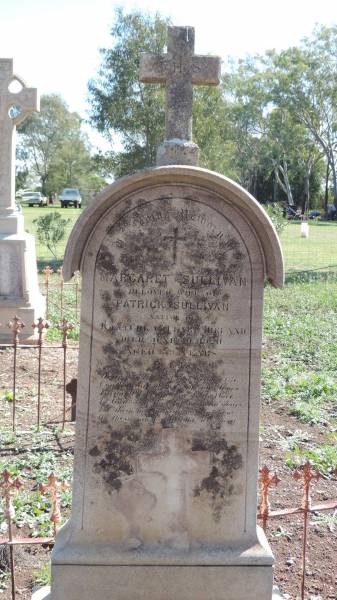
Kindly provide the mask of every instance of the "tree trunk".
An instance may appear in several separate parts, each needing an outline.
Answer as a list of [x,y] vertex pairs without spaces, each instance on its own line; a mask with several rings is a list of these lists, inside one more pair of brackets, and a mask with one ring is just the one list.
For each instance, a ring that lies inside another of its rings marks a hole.
[[304,190],[301,211],[302,215],[309,209],[310,195],[310,169],[307,169],[304,176]]
[[274,171],[273,184],[273,198],[272,202],[275,203],[277,200],[277,191],[278,185],[277,178]]
[[[288,164],[284,163],[284,167],[281,165],[275,165],[274,170],[277,180],[279,184],[287,196],[289,206],[294,206],[294,202],[293,198],[287,170],[287,165]],[[280,171],[283,177],[284,182],[280,177],[279,171]]]
[[46,175],[47,176],[41,177],[41,192],[43,196],[47,196],[46,183],[48,176]]
[[325,180],[325,187],[324,206],[324,210],[326,218],[327,218],[328,214],[328,210],[329,190],[329,186],[330,168],[330,164],[328,160],[327,163]]
[[332,157],[331,166],[332,172],[333,186],[334,200],[334,204],[337,211],[337,178],[336,165],[333,159],[335,157]]

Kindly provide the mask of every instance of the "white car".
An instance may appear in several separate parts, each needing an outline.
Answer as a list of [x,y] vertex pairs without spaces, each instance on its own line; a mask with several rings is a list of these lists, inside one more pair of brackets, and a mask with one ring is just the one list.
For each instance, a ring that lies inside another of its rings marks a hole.
[[27,205],[31,207],[35,205],[40,206],[46,206],[47,204],[47,199],[40,192],[36,192],[33,191],[29,192],[23,192],[18,198],[19,201],[21,205]]

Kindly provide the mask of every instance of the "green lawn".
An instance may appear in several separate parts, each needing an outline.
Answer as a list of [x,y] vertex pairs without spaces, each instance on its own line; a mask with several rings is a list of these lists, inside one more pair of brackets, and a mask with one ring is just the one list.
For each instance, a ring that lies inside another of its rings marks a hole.
[[[337,223],[312,221],[309,225],[309,238],[300,238],[300,223],[289,223],[280,236],[285,258],[286,272],[290,274],[295,272],[308,271],[324,272],[333,271],[337,272]],[[67,239],[74,224],[81,213],[81,209],[70,208],[62,209],[58,207],[24,207],[25,229],[35,235],[36,227],[33,220],[49,211],[57,211],[65,218],[70,219],[64,240],[60,245],[58,253],[59,264],[61,264]],[[36,250],[40,269],[48,263],[55,264],[55,260],[48,250],[36,240]]]
[[71,220],[66,228],[66,234],[63,241],[60,244],[58,251],[58,261],[56,261],[52,254],[48,250],[47,248],[40,244],[36,238],[36,251],[39,269],[43,268],[46,264],[57,265],[61,265],[63,261],[64,252],[68,237],[74,224],[82,211],[81,209],[71,208],[61,209],[60,206],[51,207],[24,207],[23,211],[25,222],[25,230],[31,234],[36,235],[36,225],[33,221],[40,216],[44,215],[48,212],[55,211],[60,213],[63,218]]
[[281,239],[285,260],[286,272],[299,271],[335,271],[337,274],[337,222],[309,222],[309,238],[300,238],[300,222],[296,223],[289,223],[281,235]]

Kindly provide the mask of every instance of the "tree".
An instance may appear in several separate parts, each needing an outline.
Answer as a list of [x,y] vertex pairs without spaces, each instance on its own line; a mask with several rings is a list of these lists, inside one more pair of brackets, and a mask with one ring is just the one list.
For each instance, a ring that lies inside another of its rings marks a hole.
[[[91,148],[86,135],[82,132],[81,127],[82,120],[76,112],[70,112],[65,102],[57,94],[42,96],[40,113],[33,114],[19,127],[20,138],[18,150],[21,158],[25,157],[26,169],[31,168],[40,179],[43,194],[48,195],[65,187],[82,187],[86,185],[87,181],[92,175],[96,165],[91,156],[90,152]],[[104,178],[100,179],[98,190],[104,183]]]
[[101,49],[102,61],[97,78],[89,82],[89,100],[91,104],[90,123],[117,147],[122,145],[122,150],[115,150],[110,156],[110,162],[116,176],[153,165],[155,161],[157,147],[164,137],[164,96],[162,86],[155,84],[144,84],[139,81],[138,71],[141,52],[163,53],[166,42],[166,28],[168,22],[157,13],[153,17],[137,11],[125,15],[122,8],[116,8],[115,21],[111,31],[113,48]]
[[237,171],[235,178],[255,196],[264,201],[269,198],[286,200],[289,205],[301,206],[302,211],[309,208],[310,192],[313,184],[317,195],[317,180],[316,173],[320,168],[321,152],[316,143],[311,137],[305,125],[298,120],[287,101],[279,102],[279,95],[275,93],[276,86],[275,71],[270,62],[270,54],[276,54],[268,52],[266,56],[250,56],[243,60],[230,62],[230,69],[224,78],[223,89],[231,104],[230,116],[231,124],[231,138],[233,142],[233,169]]
[[57,253],[58,245],[65,238],[66,228],[70,224],[70,219],[66,219],[62,218],[61,214],[57,212],[51,212],[33,220],[33,223],[36,224],[37,230],[37,237],[40,243],[45,246],[49,250],[56,260],[58,259]]
[[331,172],[335,203],[337,209],[337,26],[329,27],[320,26],[315,29],[311,37],[304,39],[300,47],[296,48],[291,48],[278,54],[273,51],[268,53],[268,57],[272,83],[271,87],[273,95],[278,105],[283,107],[290,111],[295,119],[304,126],[313,143],[320,148],[325,157]]

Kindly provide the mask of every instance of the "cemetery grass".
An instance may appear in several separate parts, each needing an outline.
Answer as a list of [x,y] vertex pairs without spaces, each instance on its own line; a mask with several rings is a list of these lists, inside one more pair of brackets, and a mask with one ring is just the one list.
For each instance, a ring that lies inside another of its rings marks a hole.
[[[303,488],[291,478],[292,469],[308,458],[324,477],[313,485],[313,502],[337,498],[337,483],[332,471],[337,465],[337,385],[335,376],[337,357],[337,280],[323,272],[311,281],[308,275],[290,279],[283,290],[274,290],[267,285],[265,292],[264,334],[262,384],[261,464],[267,464],[282,480],[277,489],[271,491],[271,502],[274,509],[300,505]],[[0,469],[8,468],[13,476],[20,476],[24,484],[24,494],[18,495],[14,502],[16,510],[16,535],[48,536],[51,530],[49,521],[50,501],[38,491],[36,482],[46,482],[47,475],[53,470],[61,479],[71,478],[72,470],[74,433],[73,426],[68,422],[64,433],[60,428],[60,419],[62,412],[62,385],[61,350],[43,349],[43,378],[42,426],[40,432],[36,431],[37,373],[37,360],[23,350],[19,361],[17,433],[11,432],[11,380],[12,350],[0,350],[1,373],[0,386]],[[337,563],[337,519],[330,512],[310,517],[309,534],[309,558],[307,570],[307,598],[337,599],[337,583],[333,565]],[[268,537],[276,557],[275,578],[281,589],[294,600],[298,597],[300,588],[302,517],[298,516],[269,521]],[[48,548],[33,546],[16,548],[16,581],[22,600],[30,599],[32,581],[48,578]],[[10,600],[8,569],[0,560],[0,590],[4,599]],[[56,303],[51,315],[53,325],[48,332],[49,339],[59,345],[59,335],[55,326],[59,318]],[[76,375],[77,350],[69,350],[67,381]],[[62,496],[63,514],[65,519],[70,513],[71,493],[66,491]],[[3,509],[0,513],[0,530],[5,528]],[[78,326],[73,334],[76,341]],[[68,396],[67,409],[71,405]]]
[[62,265],[66,243],[72,228],[82,211],[78,209],[70,207],[62,210],[60,206],[54,205],[55,206],[39,207],[24,207],[23,210],[26,231],[36,236],[36,225],[33,221],[39,217],[45,215],[49,212],[58,212],[65,219],[70,221],[65,229],[65,236],[58,246],[57,251],[57,258],[55,258],[49,250],[36,239],[36,251],[38,266],[40,270],[48,264],[54,267],[58,267]]

